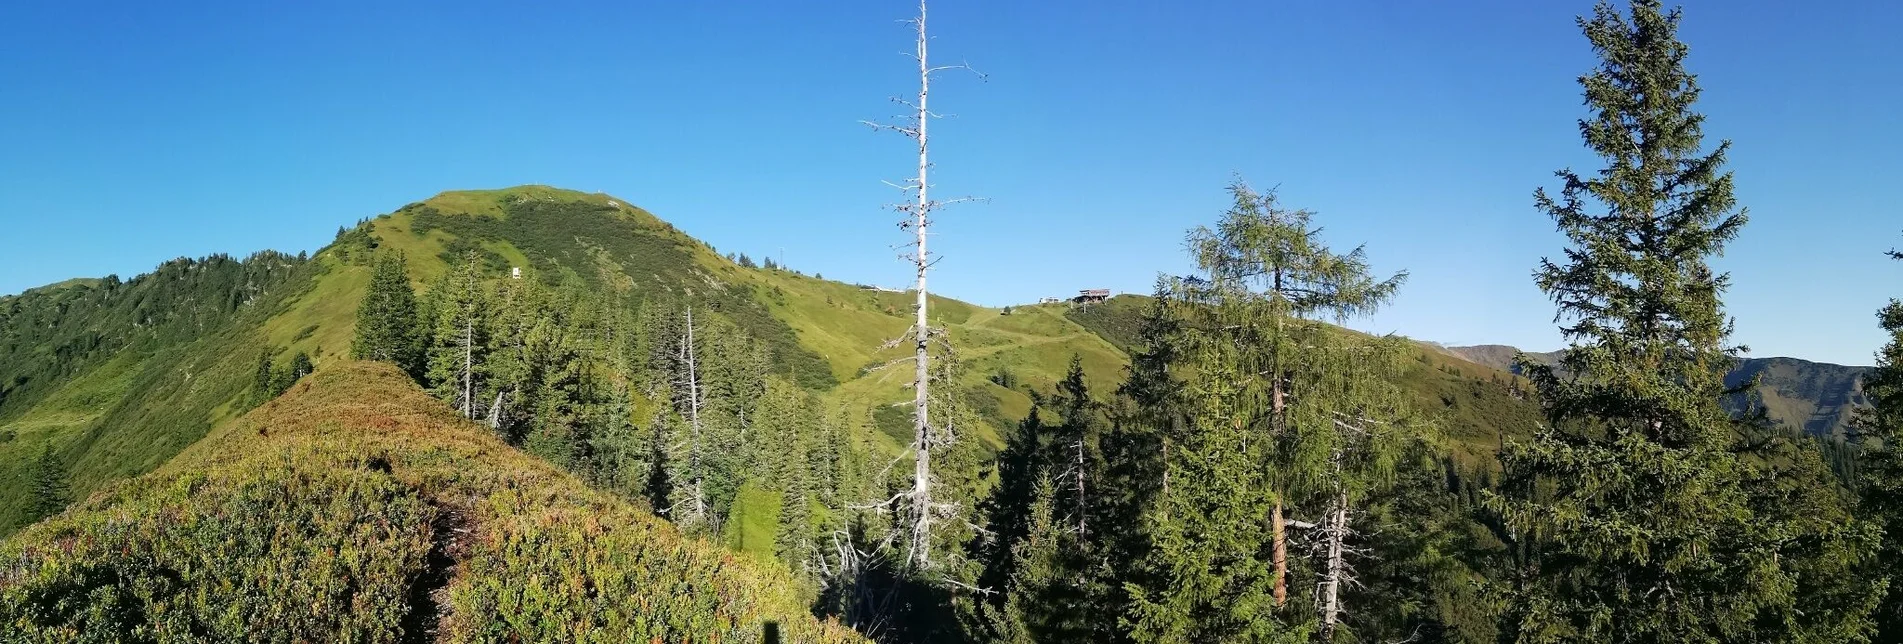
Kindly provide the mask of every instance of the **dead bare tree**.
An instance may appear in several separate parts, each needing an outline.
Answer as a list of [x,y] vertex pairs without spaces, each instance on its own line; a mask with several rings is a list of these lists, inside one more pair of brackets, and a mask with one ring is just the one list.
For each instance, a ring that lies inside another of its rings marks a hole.
[[1369,549],[1354,546],[1350,542],[1357,534],[1351,524],[1354,512],[1348,490],[1343,481],[1343,462],[1347,449],[1353,449],[1353,442],[1365,439],[1372,430],[1369,425],[1371,421],[1353,417],[1352,421],[1336,419],[1333,424],[1340,437],[1330,455],[1330,465],[1335,483],[1334,497],[1326,514],[1317,527],[1318,538],[1316,545],[1323,562],[1323,570],[1317,585],[1316,603],[1321,623],[1321,641],[1331,641],[1346,612],[1342,599],[1344,587],[1360,585],[1350,558],[1368,557]]
[[1069,477],[1074,484],[1076,521],[1078,539],[1087,538],[1088,497],[1086,495],[1086,479],[1087,463],[1085,439],[1081,436],[1070,445],[1071,457],[1069,467]]
[[909,450],[914,458],[913,487],[904,497],[908,512],[908,564],[921,569],[931,567],[930,540],[936,504],[934,500],[931,467],[933,451],[942,441],[935,436],[930,414],[930,347],[935,333],[928,321],[928,273],[935,260],[928,250],[929,230],[934,213],[942,207],[963,199],[940,202],[930,198],[928,122],[941,116],[927,108],[931,81],[935,74],[952,70],[970,70],[968,65],[931,66],[928,56],[927,6],[925,0],[920,0],[918,17],[904,21],[916,30],[915,52],[907,54],[916,61],[919,74],[919,88],[915,99],[894,97],[893,101],[910,108],[899,124],[865,123],[875,129],[896,131],[914,140],[918,146],[917,176],[902,183],[886,182],[912,198],[893,207],[906,216],[898,225],[916,236],[906,257],[916,271],[914,323],[907,335],[913,343],[914,389],[914,439]]
[[703,434],[700,413],[704,395],[700,385],[695,330],[692,308],[688,307],[684,313],[685,327],[679,339],[677,355],[682,370],[675,384],[676,390],[683,393],[686,399],[685,403],[689,424],[689,435],[684,446],[687,453],[687,470],[691,496],[675,505],[685,505],[687,512],[680,520],[683,524],[696,525],[704,522],[707,517],[707,511],[703,485]]

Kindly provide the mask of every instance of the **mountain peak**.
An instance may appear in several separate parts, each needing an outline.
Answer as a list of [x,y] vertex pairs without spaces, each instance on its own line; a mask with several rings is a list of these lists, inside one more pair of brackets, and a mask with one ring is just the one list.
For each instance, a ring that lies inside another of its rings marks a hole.
[[651,215],[621,199],[599,192],[591,193],[537,184],[526,184],[506,188],[458,190],[445,191],[423,201],[405,207],[429,206],[447,214],[466,214],[505,217],[508,205],[533,201],[590,203],[617,209]]

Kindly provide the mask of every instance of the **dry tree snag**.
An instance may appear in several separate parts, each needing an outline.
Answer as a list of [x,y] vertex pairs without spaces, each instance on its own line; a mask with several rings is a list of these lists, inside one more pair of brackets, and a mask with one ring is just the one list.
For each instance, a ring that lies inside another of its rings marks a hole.
[[893,207],[905,216],[898,225],[914,235],[911,251],[903,256],[912,264],[916,275],[914,323],[907,335],[913,343],[914,437],[910,450],[914,458],[913,488],[903,496],[908,506],[908,563],[918,568],[930,567],[930,538],[935,507],[931,471],[932,452],[948,439],[939,436],[930,419],[929,385],[931,380],[929,351],[934,332],[928,321],[928,273],[935,260],[928,250],[929,230],[934,212],[947,205],[968,199],[939,202],[930,197],[929,121],[943,116],[928,110],[931,78],[938,72],[971,69],[965,64],[932,67],[929,61],[926,2],[920,0],[918,17],[905,21],[916,30],[915,51],[907,54],[917,62],[919,88],[915,98],[894,97],[893,101],[906,106],[909,112],[896,124],[866,123],[876,129],[896,131],[916,141],[918,155],[916,176],[901,183],[886,182],[909,195],[909,199]]

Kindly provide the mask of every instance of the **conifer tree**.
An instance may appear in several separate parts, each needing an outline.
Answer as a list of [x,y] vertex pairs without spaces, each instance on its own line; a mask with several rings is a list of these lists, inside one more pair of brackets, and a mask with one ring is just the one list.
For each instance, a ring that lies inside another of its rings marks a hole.
[[[1017,566],[1014,550],[1025,536],[1030,525],[1031,505],[1035,499],[1040,482],[1048,482],[1043,461],[1047,430],[1041,420],[1042,397],[1034,394],[1030,410],[1007,439],[994,464],[997,482],[978,509],[985,518],[988,533],[975,544],[978,556],[985,566],[979,578],[980,586],[1000,590],[1010,580]],[[1008,596],[1001,593],[992,599],[1000,602]]]
[[1011,547],[1009,559],[1014,562],[1010,576],[1001,587],[1002,607],[991,620],[993,641],[1027,644],[1090,641],[1091,626],[1105,616],[1082,613],[1081,588],[1074,582],[1081,554],[1073,548],[1081,542],[1062,518],[1055,515],[1060,486],[1056,479],[1046,477],[1038,480],[1031,491],[1031,500],[1020,536]]
[[[1892,299],[1878,314],[1879,324],[1888,335],[1888,342],[1877,352],[1875,369],[1864,377],[1863,388],[1873,407],[1860,414],[1855,425],[1864,451],[1859,459],[1857,483],[1863,512],[1882,526],[1884,538],[1876,559],[1875,574],[1869,583],[1886,584],[1890,598],[1875,614],[1877,632],[1872,641],[1885,642],[1903,641],[1903,603],[1896,598],[1903,593],[1903,300]],[[1891,250],[1890,257],[1903,261],[1903,253]]]
[[287,367],[287,376],[285,384],[280,389],[286,389],[314,371],[314,366],[307,352],[300,351],[294,354]]
[[422,376],[419,357],[421,345],[419,336],[416,297],[408,276],[406,258],[400,253],[385,252],[377,258],[368,287],[358,309],[355,339],[352,346],[353,359],[391,362],[414,376]]
[[599,417],[593,422],[598,429],[590,434],[591,445],[590,450],[596,457],[594,474],[597,484],[620,495],[631,497],[639,494],[643,478],[649,465],[647,449],[649,442],[646,432],[634,422],[633,393],[628,387],[625,371],[617,371],[616,379],[610,386],[604,401],[593,410]]
[[30,516],[35,519],[42,518],[61,512],[71,501],[71,492],[68,481],[69,474],[64,462],[50,444],[44,446],[32,467],[33,496],[31,501]]
[[275,396],[275,374],[273,354],[273,349],[264,349],[260,353],[254,367],[254,377],[253,390],[256,403],[260,404]]
[[1502,636],[1521,642],[1574,641],[1679,642],[1756,641],[1839,641],[1857,631],[1855,613],[1818,616],[1798,609],[1799,567],[1818,560],[1796,554],[1803,540],[1832,537],[1774,516],[1753,515],[1762,495],[1745,485],[1751,479],[1807,485],[1807,481],[1785,478],[1734,451],[1744,427],[1722,409],[1726,373],[1737,359],[1720,298],[1729,281],[1707,264],[1746,224],[1724,165],[1729,141],[1703,151],[1698,84],[1684,64],[1689,50],[1677,37],[1680,12],[1664,12],[1658,0],[1632,0],[1629,16],[1604,1],[1578,22],[1601,63],[1580,79],[1591,114],[1579,123],[1584,143],[1607,164],[1592,177],[1561,170],[1564,186],[1556,199],[1539,189],[1534,201],[1571,241],[1563,261],[1542,261],[1535,280],[1558,306],[1562,333],[1571,344],[1558,368],[1521,357],[1550,422],[1528,443],[1509,445],[1501,454],[1509,479],[1488,504],[1531,552],[1512,591]]
[[1133,351],[1124,382],[1119,385],[1110,423],[1100,444],[1105,466],[1102,502],[1105,523],[1119,527],[1113,532],[1100,531],[1094,539],[1105,565],[1097,575],[1112,591],[1106,598],[1117,606],[1107,609],[1108,614],[1127,615],[1123,589],[1131,585],[1142,587],[1157,584],[1156,580],[1142,577],[1140,563],[1149,555],[1149,543],[1140,529],[1144,514],[1155,506],[1158,496],[1168,491],[1168,472],[1164,465],[1183,430],[1182,384],[1170,371],[1181,360],[1178,349],[1180,325],[1168,301],[1168,282],[1159,280],[1155,295],[1143,311],[1138,332],[1139,350]]
[[1064,379],[1059,382],[1053,404],[1062,422],[1052,434],[1045,459],[1049,473],[1057,485],[1057,511],[1065,529],[1074,531],[1080,543],[1088,543],[1090,532],[1089,523],[1101,511],[1094,497],[1101,492],[1102,461],[1099,446],[1101,428],[1099,405],[1091,399],[1084,377],[1081,357],[1074,354]]
[[676,415],[670,408],[657,410],[649,432],[647,475],[641,486],[641,494],[655,514],[664,518],[673,519],[676,515],[673,511],[677,494],[675,479],[676,466],[673,461],[673,450],[670,441],[676,432],[674,428]]
[[487,359],[490,306],[488,294],[482,280],[480,256],[472,251],[431,290],[431,340],[428,355],[428,379],[436,396],[447,401],[466,419],[478,419],[484,410],[476,399],[482,390],[483,366]]

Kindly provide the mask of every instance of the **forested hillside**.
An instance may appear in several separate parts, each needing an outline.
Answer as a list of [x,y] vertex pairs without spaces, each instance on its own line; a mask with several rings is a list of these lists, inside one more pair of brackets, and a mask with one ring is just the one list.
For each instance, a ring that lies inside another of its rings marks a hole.
[[[110,480],[149,471],[204,435],[209,429],[242,413],[261,355],[289,359],[281,347],[274,349],[268,321],[283,317],[290,302],[309,291],[318,268],[303,257],[265,251],[242,260],[224,256],[169,261],[150,273],[131,279],[76,280],[0,299],[0,534],[9,533]],[[36,479],[54,489],[35,491]]]

